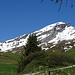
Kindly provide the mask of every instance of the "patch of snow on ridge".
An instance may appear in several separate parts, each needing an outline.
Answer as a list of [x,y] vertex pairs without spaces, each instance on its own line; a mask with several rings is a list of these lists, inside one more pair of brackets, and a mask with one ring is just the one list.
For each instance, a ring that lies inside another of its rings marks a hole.
[[71,48],[74,47],[70,45],[69,47]]
[[64,47],[64,50],[68,50],[72,48],[74,46],[70,46],[68,47]]
[[[56,22],[58,23],[51,24],[39,30],[34,32],[35,33],[38,33],[35,35],[37,35],[37,36],[46,31],[53,29],[56,25],[65,24],[64,22]],[[41,32],[39,33],[36,32]]]
[[65,28],[66,29],[61,32],[58,32],[58,33],[55,38],[48,42],[51,43],[57,44],[59,40],[60,41],[67,40],[71,40],[75,38],[75,34],[73,34],[75,31],[74,27],[71,26],[69,27],[66,26]]
[[[12,41],[11,40],[8,40],[6,42],[2,43],[2,46],[0,46],[1,52],[6,52],[8,50],[15,48],[15,47],[20,47],[24,45],[27,43],[27,39],[28,39],[29,35],[25,39],[21,39],[19,41],[16,41],[16,40],[12,39]],[[9,41],[11,41],[10,43]],[[14,40],[14,41],[13,40]]]
[[42,49],[46,51],[47,50],[50,48],[43,48],[42,46]]
[[74,45],[75,47],[75,44]]
[[71,44],[71,42],[68,42],[64,44],[68,45],[66,44]]
[[45,38],[46,37],[48,36],[46,35],[42,35],[40,36],[36,39],[40,39],[40,40]]
[[49,48],[52,48],[56,46],[57,45],[54,45]]

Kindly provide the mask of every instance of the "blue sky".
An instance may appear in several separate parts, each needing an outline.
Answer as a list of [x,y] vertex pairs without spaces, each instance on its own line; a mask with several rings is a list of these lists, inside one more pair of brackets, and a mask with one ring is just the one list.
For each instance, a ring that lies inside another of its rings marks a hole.
[[[69,7],[71,6],[71,4],[69,1],[68,4],[65,8],[66,2],[64,2],[61,8],[60,12],[58,12],[59,4],[59,3],[55,5],[55,3],[54,2],[50,2],[50,0],[44,0],[42,4],[41,1],[42,0],[0,0],[0,41],[3,41],[14,38],[21,35],[30,33],[43,27],[49,24],[56,23],[54,22],[62,21],[68,23],[68,22],[72,24],[71,25],[75,27],[75,4],[73,8]],[[75,1],[73,0],[74,5],[75,3]]]

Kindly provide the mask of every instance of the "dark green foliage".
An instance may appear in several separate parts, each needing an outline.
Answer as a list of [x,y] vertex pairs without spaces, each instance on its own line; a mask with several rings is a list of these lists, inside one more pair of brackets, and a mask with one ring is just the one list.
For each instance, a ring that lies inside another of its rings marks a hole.
[[[24,58],[22,56],[21,59],[18,63],[18,72],[22,72],[26,66],[32,62],[34,60],[36,60],[37,61],[39,66],[41,65],[45,65],[45,63],[44,58],[48,55],[43,51],[37,51],[37,52],[29,54],[29,55]],[[34,65],[35,65],[35,64],[34,63]],[[31,68],[31,70],[32,70],[32,69]]]
[[31,53],[33,53],[37,51],[40,51],[41,49],[42,48],[37,46],[38,44],[37,38],[36,35],[32,34],[31,34],[28,39],[27,43],[25,47],[25,55],[27,56]]
[[18,73],[23,71],[24,67],[24,63],[25,65],[24,60],[22,57],[21,60],[18,62],[17,67],[17,71]]
[[[18,72],[22,72],[27,64],[29,64],[33,59],[36,59],[38,57],[40,59],[41,57],[40,57],[41,55],[39,55],[39,53],[41,51],[41,47],[38,47],[38,41],[37,41],[37,38],[35,34],[31,34],[28,39],[26,46],[24,47],[25,51],[22,54],[21,60],[18,62]],[[39,56],[39,57],[38,56]]]
[[47,61],[47,66],[51,67],[60,66],[67,66],[71,64],[75,64],[75,62],[74,58],[71,57],[67,55],[63,54],[58,54],[60,53],[56,54],[58,53],[55,53],[51,54],[44,60]]
[[24,73],[25,72],[30,72],[35,70],[35,71],[39,70],[39,66],[45,66],[45,62],[44,58],[47,56],[45,52],[43,51],[39,51],[34,53],[33,53],[28,56],[27,58],[29,62],[25,67]]
[[43,59],[48,55],[44,52],[46,51],[37,51],[39,52],[31,53],[28,57],[30,61],[34,59],[41,60]]

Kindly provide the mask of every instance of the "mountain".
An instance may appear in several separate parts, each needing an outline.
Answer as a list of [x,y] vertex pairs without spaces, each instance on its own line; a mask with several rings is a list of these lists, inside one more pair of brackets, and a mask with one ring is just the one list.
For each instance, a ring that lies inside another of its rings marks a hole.
[[[42,47],[42,49],[48,50],[51,49],[54,51],[57,49],[63,50],[66,51],[70,49],[75,47],[75,28],[68,23],[60,22],[56,22],[58,23],[51,24],[41,29],[34,32],[32,33],[36,34],[38,42],[39,41],[40,41],[42,42],[38,45]],[[0,51],[3,52],[11,51],[15,48],[17,48],[21,47],[25,45],[30,34],[24,34],[24,35],[17,37],[13,39],[2,42],[0,42]]]

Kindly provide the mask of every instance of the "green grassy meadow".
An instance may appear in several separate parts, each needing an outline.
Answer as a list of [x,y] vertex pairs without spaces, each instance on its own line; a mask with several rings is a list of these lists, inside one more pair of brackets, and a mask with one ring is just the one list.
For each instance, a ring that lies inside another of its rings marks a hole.
[[[19,54],[15,54],[6,52],[7,53],[0,52],[0,75],[23,75],[21,74],[17,74],[17,63],[20,59],[20,55]],[[57,75],[55,74],[62,75],[66,75],[70,74],[71,75],[75,75],[75,67],[72,68],[61,70],[56,71],[58,70],[54,71],[51,71],[54,73],[51,75]],[[75,50],[73,49],[71,50],[66,52],[62,52],[60,53],[65,54],[71,56],[75,58]],[[41,75],[46,75],[45,72],[47,72],[52,69],[56,69],[54,68],[45,68],[44,66],[43,74]],[[42,74],[37,74],[40,75]],[[31,63],[31,65],[32,65],[32,64]],[[30,66],[29,67],[30,69]],[[61,67],[61,66],[60,65],[60,67]],[[62,67],[63,67],[63,66],[62,65]],[[40,70],[39,71],[40,73]],[[23,71],[23,73],[24,73],[24,72]]]
[[17,75],[17,63],[20,59],[20,56],[18,54],[6,53],[2,53],[1,51],[0,56],[0,75]]

